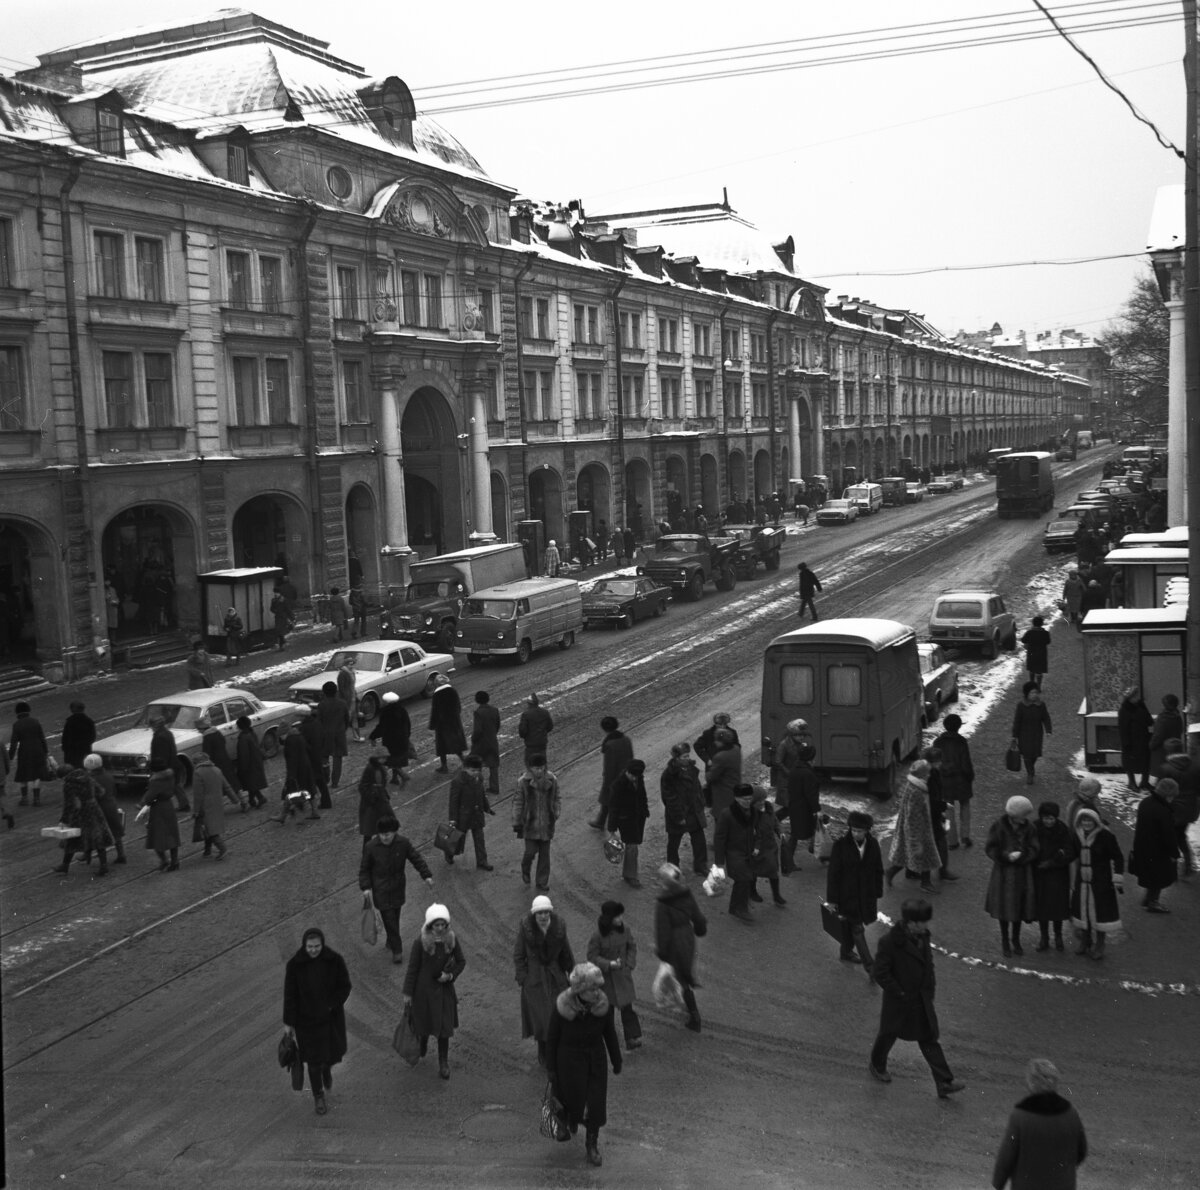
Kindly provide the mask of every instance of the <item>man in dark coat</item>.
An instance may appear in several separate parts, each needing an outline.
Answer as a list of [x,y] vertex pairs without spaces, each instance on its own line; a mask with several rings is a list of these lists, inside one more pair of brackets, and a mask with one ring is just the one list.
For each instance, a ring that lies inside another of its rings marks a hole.
[[314,792],[319,795],[319,807],[326,809],[332,808],[330,792],[327,776],[330,760],[328,737],[324,725],[314,711],[309,716],[299,723],[299,732],[307,751],[310,774],[307,784],[300,787]]
[[[308,745],[303,733],[303,725],[311,720],[293,723],[287,730],[283,740],[283,754],[285,765],[285,777],[281,790],[281,809],[277,821],[285,823],[289,814],[294,814],[307,803],[309,819],[319,819],[316,803],[312,796],[316,783],[316,770],[313,766]],[[303,799],[293,799],[288,795],[302,793],[310,795]]]
[[[1180,746],[1185,730],[1185,726],[1179,708],[1179,697],[1172,693],[1168,693],[1162,696],[1162,709],[1155,718],[1149,744],[1151,756],[1151,771],[1157,776],[1168,755],[1168,742]],[[1173,747],[1170,751],[1177,752],[1180,747]]]
[[[956,714],[949,714],[942,720],[943,732],[936,739],[933,746],[941,752],[942,758],[940,768],[942,795],[948,807],[950,824],[947,841],[948,848],[952,850],[961,845],[969,848],[974,844],[971,835],[971,801],[973,797],[974,768],[967,740],[961,736],[962,718]],[[957,806],[957,817],[953,811]]]
[[707,875],[706,815],[698,769],[691,755],[691,748],[685,741],[672,746],[670,759],[660,778],[660,789],[664,810],[664,822],[667,839],[667,862],[678,866],[680,842],[684,834],[688,835],[691,844],[694,873]]
[[871,833],[873,819],[869,814],[859,811],[851,811],[848,817],[848,832],[833,843],[827,873],[826,901],[839,915],[843,925],[839,959],[852,963],[861,962],[869,975],[872,971],[873,962],[865,934],[865,926],[874,923],[878,917],[877,903],[883,892],[883,866],[880,846]]
[[661,962],[669,964],[681,986],[684,1003],[688,1016],[686,1027],[695,1032],[701,1032],[701,1020],[694,995],[696,940],[706,934],[707,922],[692,893],[684,884],[682,874],[676,865],[668,863],[659,868],[660,891],[656,902],[655,919],[656,955]]
[[196,721],[196,729],[202,733],[201,747],[204,754],[208,756],[221,774],[235,790],[239,788],[236,770],[226,744],[225,738],[217,727],[212,724],[205,716]]
[[606,733],[601,744],[601,751],[603,768],[596,812],[588,823],[595,829],[604,830],[612,784],[628,767],[634,756],[633,742],[619,728],[619,721],[614,716],[605,716],[600,722],[600,729]]
[[[343,759],[348,755],[347,732],[351,725],[350,708],[338,693],[336,682],[328,681],[322,685],[322,695],[313,709],[312,715],[320,725],[322,744],[322,760],[328,758],[329,766],[328,782],[330,789],[336,789],[340,784]],[[323,797],[322,808],[326,808]]]
[[799,842],[804,842],[812,851],[820,810],[820,780],[812,765],[816,753],[812,743],[801,742],[796,746],[795,759],[788,773],[787,784],[787,815],[789,819],[789,837],[783,848],[783,863],[785,874],[795,868],[794,855]]
[[610,833],[619,834],[624,845],[622,878],[634,888],[642,888],[638,873],[638,855],[644,836],[645,823],[649,816],[648,800],[644,782],[645,762],[633,758],[611,785],[607,824]]
[[488,861],[484,832],[487,814],[493,813],[488,802],[483,780],[483,762],[480,757],[472,753],[465,758],[463,768],[452,778],[449,791],[448,819],[452,827],[463,832],[454,854],[445,856],[448,863],[453,863],[454,856],[464,853],[467,833],[470,833],[473,841],[477,868],[487,871],[494,870]]
[[799,596],[800,600],[798,614],[802,618],[806,608],[810,611],[813,623],[817,622],[818,618],[814,601],[815,593],[822,590],[821,584],[818,577],[811,570],[805,562],[800,562],[798,566]]
[[283,1020],[286,1033],[296,1041],[300,1062],[306,1065],[316,1113],[323,1115],[328,1111],[324,1093],[332,1087],[332,1066],[340,1062],[347,1050],[347,1034],[344,1006],[351,992],[351,983],[343,957],[326,946],[322,931],[312,926],[304,932],[300,948],[288,962],[285,973]]
[[64,762],[69,768],[75,769],[83,766],[84,759],[91,751],[97,736],[96,724],[85,712],[85,704],[74,700],[70,705],[70,713],[64,722],[61,735],[61,745]]
[[440,762],[437,771],[443,773],[448,772],[447,757],[451,753],[461,759],[466,750],[466,741],[461,718],[461,700],[446,674],[432,674],[428,685],[430,706],[429,728],[435,735],[435,750]]
[[14,709],[16,717],[11,730],[7,752],[9,759],[13,766],[13,778],[20,787],[19,805],[26,806],[31,791],[34,806],[40,805],[41,782],[46,771],[49,754],[48,746],[41,723],[32,715],[30,703],[22,701],[16,704]]
[[406,899],[406,864],[410,863],[429,887],[433,887],[433,877],[424,859],[408,838],[398,833],[399,823],[393,815],[380,818],[377,824],[378,833],[367,842],[362,853],[359,872],[359,885],[364,894],[364,904],[373,904],[380,914],[385,930],[387,946],[392,953],[392,962],[402,963],[403,945],[399,929],[399,918]]
[[737,731],[731,726],[729,713],[719,712],[712,716],[712,725],[704,730],[692,745],[694,753],[707,768],[713,757],[719,749],[716,738],[718,732],[724,730],[731,737],[733,745],[740,746],[740,741]]
[[182,785],[176,740],[172,730],[166,725],[165,718],[160,715],[152,715],[147,722],[152,729],[149,758],[151,770],[155,768],[155,761],[161,761],[164,768],[172,772],[175,780],[174,796],[177,809],[181,812],[189,812],[191,807]]
[[1026,1082],[1030,1094],[1014,1106],[995,1162],[992,1179],[993,1190],[1003,1190],[1011,1184],[1012,1190],[1076,1190],[1076,1172],[1087,1156],[1087,1140],[1082,1122],[1074,1106],[1058,1093],[1059,1073],[1049,1059],[1032,1059],[1027,1067]]
[[536,693],[531,693],[518,722],[518,734],[524,744],[524,763],[527,769],[532,756],[538,755],[547,756],[548,735],[553,729],[553,719],[549,710],[541,705]]
[[187,659],[186,668],[189,690],[210,688],[214,685],[213,678],[211,660],[202,640],[194,640],[193,645],[193,650]]
[[1161,914],[1171,911],[1159,901],[1162,890],[1175,883],[1177,876],[1178,847],[1171,803],[1178,792],[1178,785],[1173,778],[1163,778],[1149,795],[1142,800],[1138,807],[1130,861],[1130,872],[1137,877],[1139,886],[1146,890],[1141,904],[1147,911]]
[[1048,670],[1048,652],[1051,642],[1050,634],[1044,627],[1044,617],[1034,616],[1032,622],[1032,626],[1021,636],[1021,642],[1026,648],[1026,664],[1029,680],[1035,682],[1040,690],[1045,675]]
[[263,791],[268,787],[265,757],[249,716],[240,716],[236,721],[237,731],[235,763],[236,779],[233,787],[245,790],[251,807],[256,808],[267,804]]
[[761,815],[760,805],[756,807],[753,786],[740,784],[734,787],[732,800],[720,814],[714,834],[714,852],[716,865],[724,869],[732,884],[728,912],[743,921],[753,923],[749,905],[756,877],[755,865],[761,845],[758,828],[758,820]]
[[379,740],[388,755],[387,760],[391,773],[391,784],[406,784],[408,775],[404,771],[408,764],[411,745],[411,720],[398,695],[394,691],[383,694],[382,706],[378,719],[369,736],[370,741]]
[[916,1041],[932,1072],[939,1099],[964,1090],[966,1085],[954,1078],[938,1040],[939,1028],[934,1006],[935,978],[928,923],[932,916],[932,906],[921,898],[904,901],[901,911],[902,920],[880,939],[873,967],[874,978],[883,991],[879,1031],[869,1057],[869,1072],[878,1082],[889,1083],[893,1080],[887,1070],[887,1057],[897,1039]]
[[475,696],[476,707],[474,713],[470,742],[472,753],[481,759],[489,774],[489,793],[496,794],[500,792],[499,774],[500,752],[498,737],[501,725],[500,712],[490,702],[490,694],[486,691],[478,691]]

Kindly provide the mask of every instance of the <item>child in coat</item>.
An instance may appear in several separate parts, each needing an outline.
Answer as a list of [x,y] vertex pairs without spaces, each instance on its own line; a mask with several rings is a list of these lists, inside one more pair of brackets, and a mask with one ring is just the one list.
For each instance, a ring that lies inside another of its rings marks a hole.
[[626,1049],[631,1051],[642,1046],[642,1030],[634,1006],[636,991],[632,974],[637,962],[637,946],[631,931],[624,925],[624,905],[614,900],[602,903],[597,930],[590,939],[587,952],[588,960],[599,968],[604,977],[604,990],[610,1004],[614,1005],[620,1013]]

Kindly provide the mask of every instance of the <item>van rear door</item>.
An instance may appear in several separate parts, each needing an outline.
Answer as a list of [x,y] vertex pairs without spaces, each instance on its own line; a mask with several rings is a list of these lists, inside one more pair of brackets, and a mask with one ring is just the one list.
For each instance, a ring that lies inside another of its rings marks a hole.
[[866,698],[866,661],[861,653],[826,652],[820,655],[820,671],[824,688],[820,693],[821,711],[819,725],[814,725],[814,731],[820,738],[825,767],[835,770],[858,769],[867,767],[870,744],[869,735],[871,729]]

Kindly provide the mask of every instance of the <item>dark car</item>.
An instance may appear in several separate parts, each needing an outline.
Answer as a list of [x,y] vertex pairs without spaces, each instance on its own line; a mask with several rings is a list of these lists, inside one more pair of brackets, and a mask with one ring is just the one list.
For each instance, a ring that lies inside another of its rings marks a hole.
[[652,579],[645,577],[612,577],[599,580],[591,591],[583,595],[583,613],[586,627],[597,625],[612,625],[622,628],[630,628],[637,620],[661,615],[666,611],[669,603],[670,589],[656,584]]

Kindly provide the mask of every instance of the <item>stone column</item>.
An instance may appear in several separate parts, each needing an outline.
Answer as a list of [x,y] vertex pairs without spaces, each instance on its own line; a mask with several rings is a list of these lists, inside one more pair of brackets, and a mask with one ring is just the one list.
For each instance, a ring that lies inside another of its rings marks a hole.
[[469,443],[474,529],[469,538],[475,544],[486,544],[497,540],[493,530],[493,515],[488,448],[487,413],[485,404],[483,383],[477,379],[469,385]]
[[1167,522],[1172,527],[1188,525],[1187,480],[1188,471],[1185,343],[1186,339],[1185,305],[1173,271],[1172,280],[1172,298],[1165,303],[1170,315],[1168,404],[1168,431],[1170,447],[1167,482]]
[[400,422],[397,391],[394,386],[384,386],[380,393],[380,448],[382,456],[382,476],[384,515],[383,535],[386,542],[380,552],[386,557],[405,557],[412,552],[407,539],[404,461],[401,449]]
[[803,477],[800,431],[799,400],[798,394],[788,392],[787,396],[788,412],[788,436],[789,454],[791,462],[792,476],[784,476],[785,483],[793,477]]

